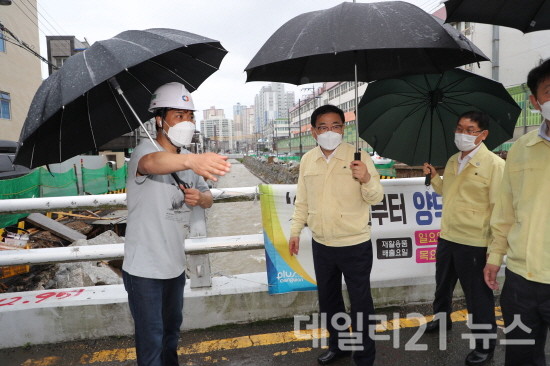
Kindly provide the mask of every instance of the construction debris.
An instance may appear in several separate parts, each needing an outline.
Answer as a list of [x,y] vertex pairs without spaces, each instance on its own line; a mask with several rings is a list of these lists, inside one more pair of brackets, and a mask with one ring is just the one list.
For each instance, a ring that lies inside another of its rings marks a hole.
[[60,237],[71,242],[81,239],[86,239],[86,235],[81,234],[81,233],[66,226],[56,221],[51,219],[44,215],[39,213],[31,213],[25,220],[30,223],[43,229],[53,232],[55,235]]
[[[119,269],[108,262],[102,261],[87,262],[65,263],[57,265],[59,268],[52,280],[46,284],[46,288],[72,288],[92,286],[116,284],[121,284],[122,280],[119,274]],[[111,231],[107,231],[89,240],[82,239],[76,241],[69,246],[81,246],[120,243],[124,243],[124,239],[120,237]]]

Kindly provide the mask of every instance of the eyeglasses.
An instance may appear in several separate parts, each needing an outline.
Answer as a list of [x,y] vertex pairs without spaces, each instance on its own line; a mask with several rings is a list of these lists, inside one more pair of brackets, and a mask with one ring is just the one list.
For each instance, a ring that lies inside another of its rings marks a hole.
[[325,126],[320,126],[315,128],[321,133],[324,133],[328,131],[329,129],[334,132],[341,133],[343,130],[343,126],[345,125],[332,125],[331,127]]
[[465,130],[459,127],[458,126],[455,130],[455,133],[463,134],[472,135],[478,134],[484,131],[485,130],[478,130],[476,131],[472,129],[467,129]]

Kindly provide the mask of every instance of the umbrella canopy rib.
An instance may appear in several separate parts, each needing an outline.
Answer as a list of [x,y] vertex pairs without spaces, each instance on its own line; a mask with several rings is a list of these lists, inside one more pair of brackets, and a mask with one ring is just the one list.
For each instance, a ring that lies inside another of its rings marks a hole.
[[[127,69],[123,71],[125,72],[124,73],[132,77],[135,82],[143,87],[143,89],[147,91],[149,98],[153,93],[153,89],[150,88],[144,83],[135,75]],[[113,89],[112,85],[110,85],[112,94],[115,99],[116,99],[117,94],[115,90]]]
[[166,71],[173,76],[179,80],[176,81],[182,81],[186,86],[187,88],[188,86],[193,90],[195,90],[199,87],[192,84],[192,83],[185,79],[180,75],[175,72],[171,69],[157,62],[150,59],[151,60],[147,60],[147,63],[151,63],[162,68]]
[[[128,132],[130,132],[134,130],[130,122],[126,116],[120,103],[117,97],[117,94],[115,90],[111,87],[110,89],[113,99],[114,100],[122,117],[125,121],[127,126],[128,126]],[[146,88],[142,83],[141,85]]]
[[[214,70],[215,71],[216,71],[220,68],[219,67],[199,57],[197,57],[189,53],[185,52],[182,51],[186,49],[190,47],[189,46],[185,46],[175,50],[174,51],[182,56],[184,56],[200,62],[208,66]],[[202,46],[214,49],[215,50],[220,52],[225,51],[223,48],[218,47],[213,44],[207,43],[202,45]]]
[[88,123],[92,139],[94,148],[94,150],[97,150],[98,147],[96,141],[94,131],[94,127],[90,114],[90,108],[89,97],[90,93],[86,93],[86,110],[88,119]]
[[145,53],[149,53],[150,54],[150,58],[151,57],[157,56],[147,47],[146,47],[143,45],[136,42],[121,38],[115,36],[111,39],[121,42],[124,42],[131,45],[142,49]]
[[[428,106],[428,108],[424,108],[423,112],[423,116],[420,120],[420,124],[419,122],[420,127],[416,130],[416,141],[420,140],[422,131],[422,127],[426,121],[427,120],[427,116],[430,111]],[[417,150],[422,147],[420,144],[415,144],[414,147],[413,153],[413,157],[417,156]]]
[[[446,137],[447,134],[454,136],[454,130],[456,129],[454,121],[449,121],[452,123],[443,123],[444,118],[439,108],[435,110],[438,117],[439,125],[442,130],[442,135],[438,137],[443,143],[444,147],[444,151],[448,151],[452,147],[448,145],[451,143]],[[428,162],[431,162],[432,154],[432,143],[430,146],[430,151],[429,158]],[[447,132],[448,128],[452,131]],[[434,122],[432,117],[432,119],[432,125]],[[454,140],[452,143],[454,147]],[[431,132],[433,133],[433,129]]]
[[85,65],[87,69],[88,74],[90,77],[94,85],[97,85],[95,73],[92,67],[91,68],[87,59],[87,56],[85,52],[83,52],[82,55]]
[[[315,12],[318,14],[311,14],[313,15],[305,24],[305,25],[300,31],[294,40],[287,52],[287,56],[290,60],[291,59],[293,58],[295,51],[294,53],[295,48],[303,46],[301,44],[301,42],[303,37],[307,36],[308,32],[306,31],[309,29],[310,25],[315,23],[316,22],[318,17],[321,16],[321,12]],[[334,55],[335,53],[336,55],[337,51],[334,47]],[[305,55],[308,56],[310,55]]]
[[[58,147],[58,151],[60,159],[61,159],[62,153],[62,133],[63,129],[62,129],[64,118],[65,106],[62,106],[61,111],[60,119],[59,124]],[[36,142],[34,144],[36,147]],[[29,168],[33,168],[32,166]]]
[[[35,150],[36,146],[37,145],[33,143],[31,151],[31,162],[33,161],[34,157]],[[30,167],[29,165],[30,170],[31,169],[33,168],[32,166],[32,162]]]
[[219,70],[219,68],[203,60],[198,58],[193,58],[197,61],[203,63],[203,64],[208,66],[214,70],[214,72],[218,70]]

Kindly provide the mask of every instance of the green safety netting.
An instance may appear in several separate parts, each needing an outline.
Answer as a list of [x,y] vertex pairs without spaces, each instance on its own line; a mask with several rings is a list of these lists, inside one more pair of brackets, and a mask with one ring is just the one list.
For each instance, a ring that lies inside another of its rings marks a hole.
[[118,169],[113,171],[110,167],[109,169],[109,173],[108,177],[109,181],[109,189],[110,191],[114,191],[118,190],[125,189],[126,185],[127,171],[127,165],[125,164],[124,166]]
[[[98,169],[90,169],[81,167],[82,175],[82,186],[80,186],[77,178],[75,169],[71,169],[63,173],[53,173],[42,167],[35,169],[30,173],[21,177],[10,179],[0,180],[0,199],[13,199],[22,198],[45,197],[70,196],[82,194],[101,194],[121,190],[125,188],[127,167],[126,165],[114,171],[107,165]],[[21,219],[29,215],[25,213],[23,214],[0,214],[0,228],[15,224]]]
[[95,169],[90,169],[82,167],[82,180],[83,192],[86,194],[101,194],[105,193],[109,191],[109,181],[108,177],[110,168],[106,164],[103,168]]
[[[279,156],[274,156],[275,159],[275,157],[280,161],[300,161],[301,158],[298,156],[285,156],[281,155]],[[267,159],[271,156],[267,155],[264,155],[262,156]],[[254,156],[256,155],[252,155],[250,156]]]
[[[24,176],[16,178],[3,180],[0,181],[0,199],[11,199],[40,197],[40,170],[37,169]],[[18,214],[0,214],[0,227],[4,227],[15,224],[22,218],[23,218],[29,215],[25,213]]]
[[384,164],[375,164],[375,166],[380,176],[391,177],[396,177],[396,169],[394,168],[395,162],[395,161],[390,162],[392,163]]
[[63,173],[52,173],[43,168],[36,169],[40,174],[40,184],[41,192],[40,196],[43,197],[70,196],[79,194],[79,189],[74,169],[71,169]]
[[97,169],[89,169],[82,166],[82,178],[83,190],[85,194],[100,194],[120,190],[125,188],[127,167],[126,165],[117,170],[113,170],[107,164],[103,168]]

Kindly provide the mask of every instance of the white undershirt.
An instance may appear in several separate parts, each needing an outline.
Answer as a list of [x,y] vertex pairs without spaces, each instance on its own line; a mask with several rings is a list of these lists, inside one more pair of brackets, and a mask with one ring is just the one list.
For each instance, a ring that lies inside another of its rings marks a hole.
[[458,169],[457,174],[460,174],[463,170],[467,164],[479,149],[481,146],[481,144],[478,145],[478,146],[467,155],[463,158],[462,157],[461,158],[462,154],[459,154],[458,159]]
[[340,145],[338,145],[338,146],[335,150],[334,149],[332,153],[327,156],[322,152],[322,150],[321,149],[321,153],[323,157],[327,163],[328,164],[333,156],[335,155],[336,151]]

